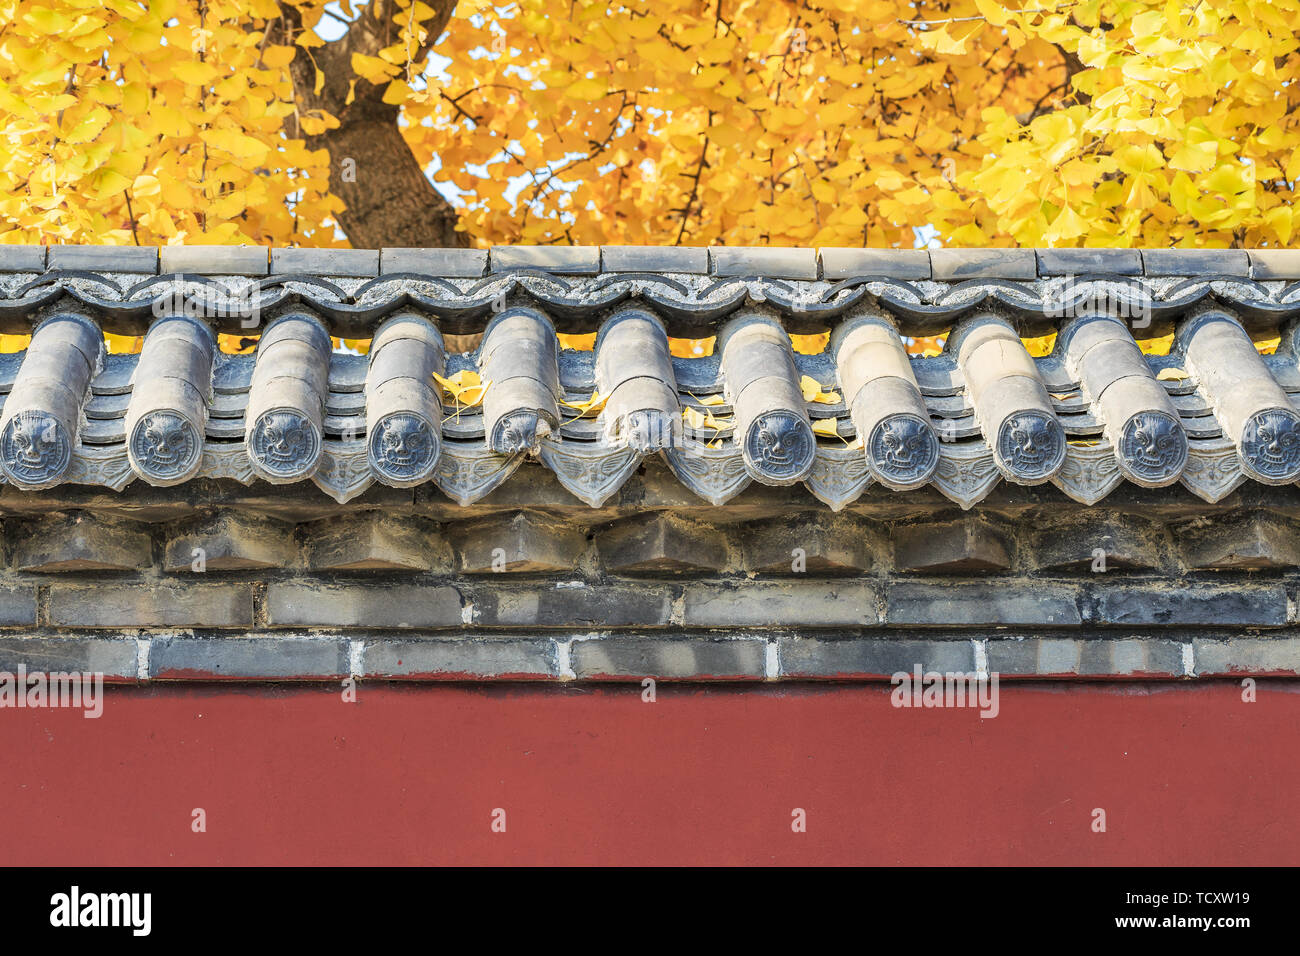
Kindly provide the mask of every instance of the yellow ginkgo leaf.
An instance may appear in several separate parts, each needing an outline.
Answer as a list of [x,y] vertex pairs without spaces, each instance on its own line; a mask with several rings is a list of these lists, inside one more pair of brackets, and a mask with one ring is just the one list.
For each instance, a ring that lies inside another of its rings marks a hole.
[[702,397],[696,395],[688,392],[691,398],[701,405],[709,407],[718,406],[726,404],[724,396],[720,394],[715,394]]
[[832,418],[825,418],[812,421],[812,429],[814,433],[825,436],[832,437],[839,437],[838,432],[838,423],[836,419]]
[[1172,367],[1167,367],[1159,371],[1156,376],[1157,380],[1162,381],[1180,381],[1185,380],[1188,376],[1184,369]]
[[822,386],[810,376],[805,375],[801,377],[800,385],[804,400],[821,404],[833,404],[840,401],[840,395],[832,391],[823,391]]
[[449,379],[434,372],[434,378],[443,388],[446,394],[457,407],[472,407],[480,404],[490,383],[481,382],[478,373],[472,370],[464,369],[454,373]]

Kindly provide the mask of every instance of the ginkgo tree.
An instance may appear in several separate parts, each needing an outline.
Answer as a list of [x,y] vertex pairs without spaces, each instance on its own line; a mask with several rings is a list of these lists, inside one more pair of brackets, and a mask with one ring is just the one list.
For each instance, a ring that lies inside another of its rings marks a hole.
[[1300,1],[995,0],[643,0],[371,0],[0,0],[0,242],[261,243],[316,245],[481,245],[509,242],[912,246],[922,225],[944,245],[1115,246],[1287,245],[1294,232],[1293,189],[1300,172]]

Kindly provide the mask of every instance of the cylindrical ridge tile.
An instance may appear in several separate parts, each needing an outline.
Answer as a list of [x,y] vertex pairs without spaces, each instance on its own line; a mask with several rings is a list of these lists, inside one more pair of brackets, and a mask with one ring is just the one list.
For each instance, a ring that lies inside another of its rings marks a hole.
[[418,316],[400,315],[387,321],[373,337],[366,387],[366,406],[369,464],[379,481],[394,487],[409,487],[430,479],[435,471],[441,450],[441,389],[432,376],[445,372],[445,355],[441,335],[433,323]]
[[125,420],[128,459],[134,472],[152,485],[165,486],[180,483],[194,476],[201,466],[216,347],[215,335],[206,325],[188,317],[165,317],[153,325],[146,336],[136,368]]
[[1058,473],[1065,461],[1065,435],[1033,360],[1010,325],[993,316],[981,316],[970,320],[956,332],[958,359],[977,418],[993,452],[994,462],[1002,473],[1018,483],[1031,485],[1048,481]]
[[1285,484],[1300,478],[1300,418],[1284,390],[1277,384],[1243,327],[1234,317],[1220,311],[1199,315],[1180,329],[1178,338],[1191,371],[1212,404],[1225,434],[1236,445],[1242,468],[1251,477],[1265,484]]
[[882,317],[853,318],[837,327],[830,340],[844,397],[857,432],[862,439],[869,469],[879,482],[896,490],[911,490],[931,480],[939,462],[939,442],[901,340],[893,324]]
[[806,478],[814,464],[816,444],[798,380],[791,341],[779,322],[764,316],[743,315],[729,322],[718,335],[726,391],[735,412],[735,441],[740,445],[746,470],[761,483],[788,486]]
[[312,316],[296,313],[275,320],[268,328],[259,344],[245,416],[245,438],[251,463],[258,475],[273,483],[291,482],[309,477],[318,467],[323,447],[322,423],[330,356],[330,337],[322,324]]
[[57,484],[65,475],[77,444],[82,413],[91,380],[103,363],[103,337],[98,327],[85,316],[60,313],[40,324],[35,330],[0,417],[0,464],[10,482],[23,489],[39,489]]
[[1108,316],[1096,316],[1079,319],[1061,331],[1066,360],[1077,375],[1105,423],[1106,435],[1114,447],[1119,468],[1129,480],[1144,487],[1159,487],[1178,481],[1188,461],[1189,445],[1177,411],[1163,386],[1156,379],[1125,324]]
[[484,428],[489,447],[496,453],[509,455],[536,449],[542,437],[558,427],[559,417],[557,399],[560,394],[558,363],[558,342],[552,325],[544,315],[532,309],[516,308],[502,313],[489,323],[479,350],[479,374],[486,387],[483,402]]
[[598,393],[605,397],[604,417],[606,430],[615,441],[626,442],[643,454],[680,445],[682,426],[675,378],[666,333],[661,323],[649,314],[638,310],[620,313],[604,323],[596,339],[596,383]]

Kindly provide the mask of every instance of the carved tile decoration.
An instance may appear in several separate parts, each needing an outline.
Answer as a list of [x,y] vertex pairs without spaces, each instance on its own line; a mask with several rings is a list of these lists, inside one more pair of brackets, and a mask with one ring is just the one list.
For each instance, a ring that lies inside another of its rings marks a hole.
[[106,486],[119,492],[137,477],[130,464],[125,445],[108,446],[82,446],[72,458],[69,468],[63,480],[69,483]]
[[921,486],[932,478],[939,459],[939,441],[929,423],[914,415],[896,413],[880,421],[872,431],[867,447],[870,453],[871,467],[881,481],[896,489],[908,489]]
[[1290,409],[1267,409],[1252,416],[1243,427],[1240,452],[1242,466],[1254,478],[1268,484],[1288,483],[1300,477],[1300,416]]
[[681,445],[665,449],[664,456],[670,468],[680,481],[695,494],[714,505],[722,505],[748,486],[752,479],[745,466],[741,452],[733,443],[721,443],[716,449],[693,439],[685,439]]
[[1000,427],[997,438],[998,464],[1015,480],[1026,483],[1037,483],[1047,480],[1058,471],[1064,461],[1066,441],[1062,427],[1052,416],[1036,411],[1028,410],[1019,412],[1006,419]]
[[1211,503],[1217,502],[1228,495],[1246,479],[1236,449],[1231,441],[1225,438],[1194,442],[1190,447],[1188,463],[1181,480],[1182,484],[1199,497]]
[[252,483],[257,477],[243,441],[235,443],[208,443],[204,448],[200,474],[205,477],[216,479],[229,478],[246,485]]
[[12,417],[6,424],[0,438],[0,450],[5,470],[11,480],[26,487],[37,488],[55,484],[62,480],[71,460],[71,443],[64,427],[51,415],[37,411],[22,411]]
[[556,475],[561,484],[578,498],[592,507],[599,507],[618,490],[641,462],[641,455],[629,445],[612,445],[601,442],[562,441],[548,438],[541,446],[541,459]]
[[813,467],[804,483],[813,495],[837,512],[857,498],[869,487],[873,479],[865,456],[861,447],[853,446],[836,447],[828,445],[817,445]]
[[368,443],[368,457],[371,468],[383,483],[396,487],[409,487],[426,481],[432,476],[437,464],[441,442],[428,421],[415,413],[397,412],[384,417],[371,432]]
[[1102,499],[1118,486],[1124,477],[1115,456],[1114,448],[1109,441],[1100,441],[1094,445],[1067,444],[1065,461],[1052,483],[1074,500],[1087,505],[1091,505]]
[[798,415],[784,411],[771,411],[763,414],[753,421],[746,434],[744,445],[744,460],[752,475],[762,483],[774,485],[794,484],[806,476],[812,466],[816,448],[816,440],[808,422]]
[[442,492],[462,506],[467,506],[485,497],[515,472],[526,456],[521,453],[510,456],[497,455],[484,442],[449,442],[443,447],[433,480]]
[[313,482],[338,502],[345,503],[361,494],[373,482],[373,474],[370,467],[366,442],[359,440],[350,442],[325,442],[318,466],[312,477]]
[[1150,487],[1166,485],[1176,480],[1186,466],[1188,454],[1188,441],[1181,425],[1169,415],[1161,411],[1150,410],[1133,415],[1125,424],[1119,443],[1119,452],[1124,466],[1135,483]]
[[300,480],[312,474],[322,454],[320,437],[311,421],[301,414],[289,409],[274,409],[259,416],[251,433],[248,450],[256,468],[271,482],[283,482]]
[[137,422],[129,439],[129,447],[133,464],[148,479],[160,485],[168,485],[184,480],[199,466],[202,455],[202,441],[192,423],[177,413],[168,411],[156,411],[145,416]]
[[957,503],[964,509],[968,509],[986,496],[1001,478],[1001,473],[995,463],[992,450],[982,441],[957,444],[947,442],[941,445],[939,462],[933,483],[945,496]]

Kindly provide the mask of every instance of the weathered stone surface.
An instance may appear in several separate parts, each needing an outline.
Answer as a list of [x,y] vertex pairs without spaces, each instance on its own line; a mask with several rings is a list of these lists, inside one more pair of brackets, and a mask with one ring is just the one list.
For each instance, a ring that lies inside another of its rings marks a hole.
[[47,267],[51,270],[74,271],[95,271],[154,274],[158,269],[159,253],[156,247],[56,245],[49,247]]
[[1248,252],[1252,277],[1260,281],[1275,280],[1291,280],[1300,279],[1300,249],[1270,249],[1266,250],[1252,250]]
[[343,519],[328,519],[303,525],[301,529],[309,567],[322,570],[367,570],[448,571],[451,566],[450,550],[433,522],[426,519],[374,511]]
[[724,534],[715,527],[659,513],[652,513],[628,519],[596,532],[596,542],[602,563],[607,570],[619,573],[696,571],[722,569],[728,564],[728,551]]
[[1131,626],[1176,625],[1196,625],[1238,627],[1277,627],[1287,623],[1287,595],[1283,586],[1225,585],[1214,584],[1179,586],[1163,583],[1148,585],[1110,585],[1095,594],[1097,623]]
[[7,530],[11,543],[13,565],[21,570],[46,573],[85,571],[128,571],[150,567],[152,563],[152,539],[143,526],[130,522],[107,520],[80,511],[62,515],[58,514],[21,525],[11,524]]
[[1128,276],[1142,275],[1142,255],[1137,249],[1110,249],[1095,248],[1091,249],[1036,249],[1039,276],[1123,275]]
[[674,592],[670,587],[649,585],[590,585],[575,581],[513,587],[493,586],[485,582],[468,590],[470,612],[474,624],[485,627],[659,627],[668,624],[671,617]]
[[383,628],[434,628],[459,627],[464,624],[460,594],[455,588],[443,585],[366,583],[350,584],[325,584],[309,581],[272,582],[267,586],[266,611],[268,624],[272,626],[300,626]]
[[819,253],[823,277],[828,280],[837,280],[856,277],[873,276],[909,280],[929,279],[931,275],[930,255],[927,250],[901,249],[844,248],[821,248]]
[[875,589],[870,583],[858,581],[765,581],[742,580],[728,583],[692,583],[685,586],[683,624],[689,627],[786,627],[817,628],[874,626],[879,623]]
[[1252,512],[1241,515],[1198,519],[1176,528],[1173,533],[1188,567],[1198,569],[1229,570],[1249,570],[1300,566],[1300,526],[1279,516],[1265,512]]
[[1068,585],[1010,580],[990,580],[983,582],[891,582],[887,593],[886,622],[891,625],[988,626],[1033,625],[1055,627],[1078,627],[1081,623],[1078,588]]
[[1100,573],[1123,569],[1154,569],[1163,565],[1162,550],[1165,543],[1164,531],[1159,525],[1133,516],[1105,510],[1064,517],[1047,511],[1028,522],[1032,565],[1043,570],[1093,571]]
[[1300,638],[1234,637],[1226,640],[1196,639],[1192,642],[1195,675],[1199,677],[1252,675],[1300,676]]
[[847,637],[821,638],[782,636],[777,638],[781,677],[794,678],[888,678],[897,673],[912,674],[917,665],[925,672],[976,674],[973,644],[968,640],[907,640]]
[[0,587],[0,626],[14,626],[31,625],[36,622],[36,592],[34,586],[14,586],[10,587]]
[[598,639],[573,641],[570,651],[570,665],[577,678],[639,680],[650,675],[658,679],[692,679],[696,680],[761,679],[765,672],[766,641],[760,638],[732,638],[690,637],[660,638],[640,636],[605,636]]
[[1190,276],[1215,274],[1247,276],[1251,273],[1247,251],[1240,249],[1141,249],[1145,274],[1151,276]]
[[1184,676],[1183,644],[1163,639],[1111,639],[1091,636],[1085,639],[1069,638],[990,639],[987,643],[987,669],[1003,676],[1173,678]]
[[49,618],[52,625],[79,628],[211,627],[216,628],[250,627],[253,622],[252,585],[247,583],[128,584],[107,588],[100,584],[56,583],[49,587]]
[[379,265],[379,250],[354,249],[272,248],[270,255],[270,273],[274,275],[297,274],[314,274],[360,277],[373,277],[378,275]]
[[950,521],[938,522],[928,521],[896,526],[893,533],[896,569],[908,571],[943,572],[1000,570],[1008,568],[1011,562],[1009,543],[1000,526],[983,517],[970,516]]
[[930,251],[932,275],[935,280],[956,281],[977,278],[996,278],[1030,280],[1037,277],[1037,259],[1034,249],[939,249]]
[[164,558],[164,570],[169,573],[224,571],[287,567],[295,562],[297,553],[291,525],[235,510],[224,510],[217,513],[198,517],[176,527],[168,538]]
[[761,276],[790,279],[816,279],[818,275],[818,260],[816,250],[808,248],[766,247],[712,247],[708,250],[713,274],[720,276]]
[[30,638],[0,637],[0,671],[15,674],[21,664],[29,675],[38,672],[48,674],[62,673],[103,674],[105,679],[134,680],[137,676],[137,645],[134,640],[85,637],[50,637]]
[[741,540],[745,566],[748,571],[778,574],[846,574],[869,570],[872,566],[871,545],[878,537],[876,532],[861,522],[851,519],[839,519],[820,512],[807,515],[756,522],[743,527]]
[[601,246],[601,252],[603,272],[627,272],[705,274],[709,273],[709,261],[708,250],[702,247],[619,246]]
[[2,244],[0,248],[0,272],[10,273],[17,272],[44,272],[46,268],[48,246],[42,245],[20,245]]
[[385,248],[380,251],[380,274],[409,273],[450,278],[479,278],[487,273],[488,251],[480,249],[434,248]]
[[555,647],[552,640],[510,636],[492,636],[481,638],[467,638],[371,641],[366,644],[364,655],[364,676],[368,678],[445,679],[516,679],[558,677]]
[[489,258],[491,272],[501,272],[520,269],[535,269],[562,274],[581,275],[592,275],[601,272],[601,251],[599,246],[560,246],[556,245],[530,246],[495,246],[491,248]]
[[167,636],[152,639],[150,647],[149,674],[154,679],[238,679],[314,680],[346,677],[349,673],[349,647],[347,641],[339,638],[253,637],[237,640]]
[[571,524],[528,512],[505,513],[449,526],[446,534],[456,550],[458,569],[464,573],[473,573],[565,571],[577,566],[588,546],[583,530]]
[[171,274],[264,276],[270,274],[269,248],[260,246],[222,246],[196,245],[192,246],[164,246],[159,249],[159,271],[163,274]]

